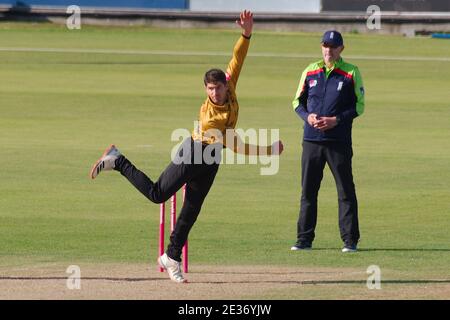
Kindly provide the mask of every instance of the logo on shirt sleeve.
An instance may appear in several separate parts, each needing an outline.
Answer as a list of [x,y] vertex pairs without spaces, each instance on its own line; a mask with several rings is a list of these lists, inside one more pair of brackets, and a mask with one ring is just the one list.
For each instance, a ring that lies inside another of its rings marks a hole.
[[360,91],[361,95],[364,95],[365,94],[364,87],[360,87]]
[[338,84],[337,91],[341,91],[343,84],[343,83],[341,80]]
[[310,80],[309,81],[309,88],[315,87],[317,84],[317,80],[313,79],[312,79]]

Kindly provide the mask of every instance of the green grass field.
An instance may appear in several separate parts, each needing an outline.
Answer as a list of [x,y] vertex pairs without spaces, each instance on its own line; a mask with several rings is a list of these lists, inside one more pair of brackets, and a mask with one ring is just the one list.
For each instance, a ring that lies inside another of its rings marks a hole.
[[[106,173],[93,182],[88,177],[90,167],[110,143],[115,143],[123,153],[152,178],[156,178],[170,161],[170,152],[176,143],[169,139],[175,128],[191,129],[205,96],[202,79],[205,70],[214,67],[226,68],[239,30],[184,30],[143,28],[87,27],[74,31],[56,25],[1,23],[0,28],[0,76],[0,141],[2,166],[0,173],[0,266],[54,262],[153,263],[157,255],[159,208],[145,199],[117,173]],[[361,238],[359,253],[347,255],[340,253],[341,243],[337,222],[337,197],[333,178],[327,168],[319,198],[319,216],[313,252],[295,253],[288,250],[295,240],[300,194],[300,164],[302,123],[290,106],[301,72],[307,64],[320,58],[319,34],[258,32],[257,24],[237,91],[240,103],[239,128],[278,128],[285,146],[278,175],[262,176],[258,165],[223,165],[190,236],[190,265],[258,265],[345,268],[359,268],[363,272],[373,264],[405,281],[437,279],[449,280],[450,252],[450,60],[450,41],[426,38],[405,38],[394,36],[345,35],[346,49],[343,56],[360,67],[366,89],[366,113],[354,122],[354,173],[359,201]],[[39,48],[68,49],[64,52],[3,50],[7,48]],[[317,291],[316,298],[333,297],[332,293]],[[101,53],[88,50],[128,50]],[[148,54],[159,50],[174,53]]]

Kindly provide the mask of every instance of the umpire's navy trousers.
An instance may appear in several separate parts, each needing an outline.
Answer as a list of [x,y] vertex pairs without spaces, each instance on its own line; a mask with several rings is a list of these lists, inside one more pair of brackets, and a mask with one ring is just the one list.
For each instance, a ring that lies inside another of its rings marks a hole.
[[357,243],[360,237],[358,222],[358,208],[354,182],[352,172],[352,159],[353,153],[351,144],[332,141],[319,142],[303,141],[302,166],[302,189],[300,209],[297,232],[298,242],[303,242],[312,243],[315,236],[315,230],[317,219],[317,202],[318,194],[323,176],[323,172],[326,162],[330,168],[335,180],[338,194],[340,235],[346,245],[353,245]]

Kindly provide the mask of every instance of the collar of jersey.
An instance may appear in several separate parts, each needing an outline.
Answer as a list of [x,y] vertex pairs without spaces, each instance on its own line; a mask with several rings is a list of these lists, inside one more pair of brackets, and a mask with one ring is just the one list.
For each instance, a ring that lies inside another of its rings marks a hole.
[[[343,63],[344,65],[344,61],[342,57],[340,57],[339,60],[338,60],[334,63],[333,68],[339,68]],[[321,60],[317,62],[318,66],[321,68],[325,66],[326,67],[324,60]]]
[[227,94],[227,99],[225,103],[222,105],[218,105],[213,102],[209,96],[207,97],[208,101],[208,103],[214,107],[214,108],[219,109],[228,109],[228,104],[229,98]]

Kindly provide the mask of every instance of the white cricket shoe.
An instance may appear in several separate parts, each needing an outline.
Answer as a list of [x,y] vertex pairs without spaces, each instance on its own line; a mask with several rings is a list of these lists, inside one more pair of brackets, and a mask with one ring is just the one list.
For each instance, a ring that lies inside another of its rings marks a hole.
[[181,263],[168,257],[166,253],[163,254],[163,255],[158,258],[158,264],[164,269],[168,272],[170,279],[178,283],[187,283],[187,281],[183,276],[181,269]]
[[105,151],[102,156],[94,165],[91,170],[90,175],[91,178],[94,179],[104,170],[110,170],[114,169],[115,165],[115,161],[121,154],[119,150],[114,146],[116,145],[110,145]]
[[300,242],[291,247],[291,251],[305,251],[312,250],[312,243],[308,242]]
[[345,245],[342,250],[343,253],[352,253],[357,252],[357,245]]

